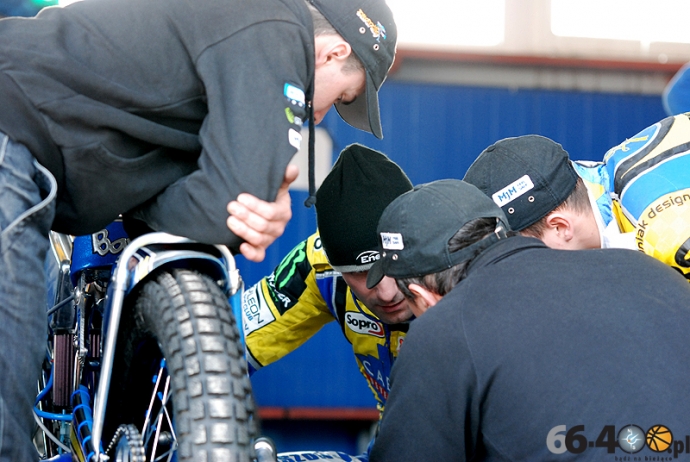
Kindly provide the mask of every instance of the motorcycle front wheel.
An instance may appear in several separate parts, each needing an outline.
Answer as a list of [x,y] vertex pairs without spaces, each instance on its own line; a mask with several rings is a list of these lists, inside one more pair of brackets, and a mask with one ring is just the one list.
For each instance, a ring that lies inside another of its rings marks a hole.
[[[145,460],[209,461],[250,461],[254,457],[251,442],[255,435],[254,404],[236,323],[226,297],[215,282],[205,275],[189,269],[175,269],[161,272],[141,284],[141,288],[127,297],[120,324],[104,429],[104,441],[111,441],[108,451],[129,451],[130,444],[122,445],[121,436],[127,434],[131,440],[132,431],[124,432],[122,426],[135,425],[146,454]],[[131,460],[138,460],[133,449]]]

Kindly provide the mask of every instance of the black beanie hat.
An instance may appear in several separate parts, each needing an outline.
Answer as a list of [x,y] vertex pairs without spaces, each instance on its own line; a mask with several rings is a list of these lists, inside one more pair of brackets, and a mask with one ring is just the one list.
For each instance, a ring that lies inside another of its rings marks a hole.
[[317,222],[323,247],[332,267],[341,272],[367,271],[379,258],[377,227],[378,221],[387,205],[400,195],[413,189],[412,184],[400,167],[383,154],[359,144],[352,144],[341,152],[338,159],[316,193]]

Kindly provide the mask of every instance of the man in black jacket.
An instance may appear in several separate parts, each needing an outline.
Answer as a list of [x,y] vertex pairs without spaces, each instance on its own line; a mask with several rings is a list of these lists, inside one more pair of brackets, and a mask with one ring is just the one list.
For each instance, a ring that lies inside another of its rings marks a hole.
[[262,260],[266,247],[281,233],[291,214],[287,186],[297,173],[286,166],[301,144],[301,127],[305,122],[318,123],[333,104],[348,123],[382,138],[377,95],[395,55],[396,30],[392,15],[383,0],[176,0],[120,0],[76,3],[64,8],[46,8],[33,18],[7,18],[0,20],[0,305],[0,371],[0,460],[31,460],[32,391],[44,353],[44,314],[45,286],[42,271],[49,229],[71,234],[86,234],[98,231],[121,214],[144,222],[151,229],[186,236],[201,242],[227,245],[253,260]]
[[539,240],[505,231],[506,217],[496,204],[475,187],[459,180],[445,180],[424,185],[395,199],[384,211],[378,226],[383,257],[370,269],[368,285],[384,275],[395,277],[421,312],[434,306],[412,324],[392,373],[392,387],[370,461],[525,460],[628,460],[630,454],[649,460],[686,454],[689,431],[686,391],[690,370],[687,334],[690,329],[690,289],[684,278],[667,266],[644,254],[626,249],[600,249],[573,251],[549,249]]

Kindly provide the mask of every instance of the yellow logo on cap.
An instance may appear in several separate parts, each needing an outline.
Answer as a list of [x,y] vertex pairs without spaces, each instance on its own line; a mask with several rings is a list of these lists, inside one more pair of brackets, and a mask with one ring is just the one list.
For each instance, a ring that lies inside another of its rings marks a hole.
[[386,39],[386,33],[385,28],[380,22],[374,23],[363,11],[362,9],[359,9],[356,14],[365,24],[369,29],[374,37],[378,40],[380,38]]

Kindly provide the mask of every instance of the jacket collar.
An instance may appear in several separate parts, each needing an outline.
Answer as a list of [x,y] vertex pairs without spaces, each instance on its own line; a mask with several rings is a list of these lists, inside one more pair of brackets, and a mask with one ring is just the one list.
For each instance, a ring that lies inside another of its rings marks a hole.
[[508,257],[528,249],[547,248],[547,246],[540,240],[536,238],[520,236],[513,236],[508,238],[502,239],[497,242],[482,252],[473,260],[470,263],[467,270],[467,276],[478,269],[495,264]]

